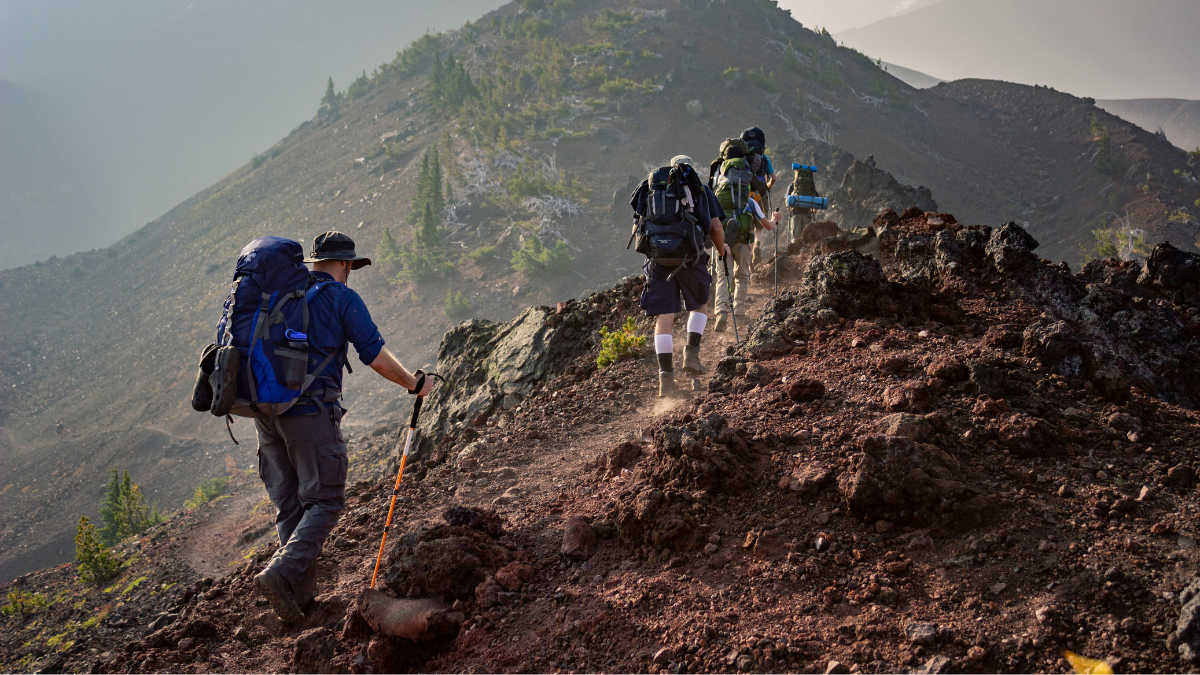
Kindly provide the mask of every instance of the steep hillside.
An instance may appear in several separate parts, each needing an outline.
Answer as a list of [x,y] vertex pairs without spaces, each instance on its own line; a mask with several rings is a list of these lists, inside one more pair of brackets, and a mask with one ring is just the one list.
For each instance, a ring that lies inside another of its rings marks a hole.
[[[689,0],[530,2],[507,5],[459,31],[419,40],[248,164],[112,247],[0,273],[0,414],[5,510],[0,528],[0,577],[65,560],[79,513],[93,513],[109,466],[127,467],[164,509],[176,508],[199,479],[224,471],[225,456],[246,467],[253,456],[253,430],[244,420],[233,427],[243,444],[232,446],[219,419],[192,412],[186,404],[197,352],[210,337],[239,248],[258,235],[277,234],[304,240],[333,227],[352,233],[365,253],[375,251],[387,226],[401,245],[414,243],[415,218],[408,217],[426,152],[438,148],[449,184],[440,244],[423,251],[449,261],[447,274],[416,284],[396,280],[397,265],[373,265],[350,280],[366,299],[391,348],[410,366],[430,365],[442,334],[456,322],[442,312],[448,292],[460,293],[475,318],[508,319],[530,305],[549,305],[636,272],[641,260],[626,250],[628,215],[623,204],[636,177],[680,151],[705,164],[721,140],[757,123],[767,131],[769,144],[829,142],[912,185],[926,186],[939,206],[967,223],[1026,222],[1050,258],[1076,260],[1103,216],[1128,206],[1151,242],[1168,237],[1183,248],[1195,241],[1194,203],[1200,196],[1188,158],[1163,140],[1094,108],[1090,102],[1044,89],[973,80],[914,92],[861,55],[801,27],[770,2],[723,3]],[[360,367],[348,380],[349,429],[380,419],[400,420],[408,403],[397,389]],[[1106,128],[1113,149],[1098,167],[1092,115]],[[563,250],[574,259],[566,272],[551,264]],[[517,250],[528,251],[522,273],[509,264]],[[777,167],[798,158],[776,155]]]
[[[782,263],[801,274],[773,298],[763,284],[740,347],[729,333],[706,336],[702,357],[715,367],[693,394],[657,400],[650,349],[598,371],[595,344],[564,353],[566,331],[601,323],[611,328],[633,315],[643,278],[633,276],[591,297],[529,312],[505,324],[466,323],[445,336],[439,369],[464,374],[474,358],[529,366],[497,373],[502,385],[532,383],[527,394],[454,429],[402,482],[376,594],[368,594],[394,477],[378,470],[401,441],[394,423],[353,435],[348,507],[319,559],[320,592],[302,624],[286,626],[252,589],[252,577],[274,551],[267,518],[253,507],[253,476],[237,480],[233,495],[126,542],[120,550],[129,566],[107,586],[87,587],[75,580],[75,564],[29,574],[0,590],[44,594],[47,606],[0,618],[0,664],[6,669],[111,672],[1060,672],[1064,649],[1104,659],[1118,672],[1190,672],[1200,660],[1196,447],[1200,440],[1200,302],[1200,257],[1162,244],[1144,264],[1097,260],[1077,274],[1034,255],[1038,243],[1018,226],[961,226],[946,216],[883,214],[876,228],[881,254],[786,255]],[[490,387],[477,384],[438,390],[430,400],[442,410],[460,410]],[[410,622],[371,609],[377,603],[421,603],[438,620]],[[635,318],[643,336],[654,322]]]
[[1107,111],[1152,132],[1162,131],[1171,142],[1178,147],[1187,150],[1200,149],[1200,101],[1176,99],[1125,99],[1121,100],[1098,100],[1096,105]]

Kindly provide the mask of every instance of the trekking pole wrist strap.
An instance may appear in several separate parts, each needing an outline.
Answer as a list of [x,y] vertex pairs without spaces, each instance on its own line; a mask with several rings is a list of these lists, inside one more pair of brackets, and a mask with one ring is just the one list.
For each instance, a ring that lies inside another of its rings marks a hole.
[[418,370],[413,374],[416,379],[414,387],[409,391],[410,395],[415,395],[419,393],[425,385],[426,377],[427,377],[423,370]]

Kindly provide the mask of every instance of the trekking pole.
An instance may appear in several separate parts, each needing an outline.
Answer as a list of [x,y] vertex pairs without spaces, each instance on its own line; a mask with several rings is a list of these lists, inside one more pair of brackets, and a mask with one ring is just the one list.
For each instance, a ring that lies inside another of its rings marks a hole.
[[[418,419],[422,405],[423,397],[417,397],[414,403],[413,411],[397,477],[391,496],[391,501],[380,547],[370,587],[374,589],[393,515],[395,505],[406,464],[406,460],[409,455]],[[425,377],[433,377],[444,383],[444,378],[435,373],[427,373],[417,370],[417,384],[410,393],[414,395],[423,388]]]
[[727,283],[727,290],[729,297],[730,310],[732,318],[733,327],[735,332],[735,345],[740,344],[740,340],[738,332],[732,287],[732,280],[729,271],[727,256],[722,256],[721,258]]
[[[778,235],[779,225],[777,222],[774,232],[774,240],[773,244],[774,252],[774,295],[778,295]],[[777,214],[779,209],[774,209]]]

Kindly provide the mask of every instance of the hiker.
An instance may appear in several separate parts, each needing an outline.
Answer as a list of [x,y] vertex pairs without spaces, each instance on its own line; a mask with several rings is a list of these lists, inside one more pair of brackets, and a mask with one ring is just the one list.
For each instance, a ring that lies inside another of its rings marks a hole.
[[750,153],[747,159],[751,169],[765,184],[768,191],[772,189],[777,179],[770,157],[765,155],[766,143],[765,134],[759,127],[752,127],[742,132],[741,139],[747,143]]
[[[752,127],[742,132],[741,139],[747,143],[748,151],[745,158],[751,170],[766,186],[766,190],[760,193],[760,203],[764,211],[769,211],[771,203],[770,192],[776,182],[776,175],[770,157],[765,155],[765,134],[759,127]],[[764,258],[762,238],[756,238],[753,243],[752,250],[752,264],[756,265]]]
[[671,159],[669,166],[656,169],[635,190],[630,202],[635,215],[633,235],[638,238],[637,250],[648,257],[644,267],[647,281],[640,298],[640,305],[648,316],[656,316],[655,347],[659,369],[659,398],[675,395],[678,391],[674,378],[672,325],[676,314],[684,309],[689,311],[683,369],[694,377],[708,373],[699,358],[700,343],[708,320],[707,308],[713,278],[707,268],[709,260],[705,239],[710,236],[715,250],[723,257],[729,253],[721,224],[725,214],[712,191],[700,181],[689,156],[679,155]]
[[[387,348],[362,298],[346,285],[351,272],[372,263],[370,259],[356,255],[353,239],[335,230],[316,236],[311,255],[305,259],[300,243],[277,237],[258,238],[241,252],[231,294],[218,329],[216,365],[207,367],[215,376],[237,377],[237,400],[223,405],[228,389],[219,382],[207,394],[214,415],[231,413],[254,418],[258,439],[259,473],[277,513],[275,522],[281,546],[255,579],[255,586],[284,622],[298,623],[317,593],[317,556],[345,506],[347,450],[339,425],[345,411],[340,404],[343,364],[348,370],[348,344],[353,344],[360,360],[385,378],[422,397],[428,394],[434,383],[420,372],[410,373]],[[207,363],[202,357],[201,374]],[[303,263],[312,263],[311,273]]]
[[[725,295],[717,294],[715,331],[722,332],[726,329],[729,312],[743,317],[749,293],[749,281],[753,256],[752,247],[755,240],[754,229],[772,230],[782,217],[777,210],[769,219],[765,214],[759,200],[766,189],[766,184],[756,176],[745,158],[749,148],[747,143],[740,139],[728,139],[722,146],[721,156],[726,157],[715,170],[716,189],[714,193],[727,216],[724,228],[725,241],[730,243],[733,270],[732,293]],[[723,268],[717,268],[718,285],[731,286]],[[733,295],[732,308],[727,296]],[[710,172],[710,181],[715,177]]]
[[[815,186],[815,173],[816,167],[809,165],[793,164],[794,174],[793,182],[788,186],[787,194],[816,197],[820,196]],[[789,207],[789,216],[790,242],[799,241],[804,229],[813,222],[815,210],[810,208],[797,208]]]

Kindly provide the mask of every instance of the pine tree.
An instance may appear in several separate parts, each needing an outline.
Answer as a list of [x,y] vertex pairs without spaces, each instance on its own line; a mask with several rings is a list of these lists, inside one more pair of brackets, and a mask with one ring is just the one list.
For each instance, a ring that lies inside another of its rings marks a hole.
[[95,527],[91,525],[89,519],[85,516],[81,516],[78,526],[75,540],[76,550],[76,559],[80,566],[79,571],[80,580],[88,584],[97,584],[114,576],[120,570],[120,561],[97,539]]
[[337,95],[332,77],[329,77],[325,93],[321,100],[321,104],[329,104],[331,107],[337,104]]
[[395,239],[390,230],[390,226],[385,226],[385,230],[381,239],[376,249],[376,262],[382,265],[387,269],[394,267],[399,258],[400,253],[400,249]]
[[133,482],[128,471],[124,471],[123,478],[115,467],[111,472],[111,477],[107,487],[101,509],[102,528],[100,532],[100,538],[103,543],[110,546],[130,536],[137,534],[162,521],[156,509],[152,510],[146,504],[139,486]]
[[117,468],[112,468],[111,477],[106,489],[100,512],[102,526],[100,530],[100,539],[110,545],[114,544],[121,539],[121,506],[120,502],[121,492],[121,485]]

